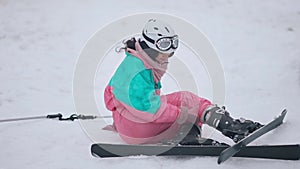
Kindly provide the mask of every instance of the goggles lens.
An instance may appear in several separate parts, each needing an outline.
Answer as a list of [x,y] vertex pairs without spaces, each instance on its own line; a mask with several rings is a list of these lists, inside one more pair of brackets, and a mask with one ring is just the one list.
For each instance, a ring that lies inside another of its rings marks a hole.
[[179,41],[178,38],[178,36],[173,36],[175,37],[166,37],[158,39],[156,43],[157,48],[163,51],[166,51],[172,48],[175,49],[177,49]]
[[169,47],[170,49],[170,47],[172,44],[171,40],[166,38],[162,38],[164,39],[159,39],[161,40],[157,41],[157,44],[161,50],[167,50]]

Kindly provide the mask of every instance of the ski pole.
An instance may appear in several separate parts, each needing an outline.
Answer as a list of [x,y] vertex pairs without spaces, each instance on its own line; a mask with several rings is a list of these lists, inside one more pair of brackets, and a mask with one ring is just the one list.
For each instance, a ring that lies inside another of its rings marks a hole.
[[28,117],[18,118],[6,119],[0,120],[0,123],[6,122],[21,121],[30,120],[39,119],[43,119],[48,117],[46,116],[36,116],[34,117]]
[[112,116],[101,116],[85,115],[81,115],[73,114],[70,116],[66,118],[65,119],[61,113],[56,113],[58,114],[51,114],[44,116],[36,116],[28,117],[16,118],[6,119],[0,120],[0,123],[8,122],[23,121],[28,120],[45,119],[56,119],[56,118],[60,121],[73,121],[77,119],[84,120],[92,120],[98,118],[112,118]]

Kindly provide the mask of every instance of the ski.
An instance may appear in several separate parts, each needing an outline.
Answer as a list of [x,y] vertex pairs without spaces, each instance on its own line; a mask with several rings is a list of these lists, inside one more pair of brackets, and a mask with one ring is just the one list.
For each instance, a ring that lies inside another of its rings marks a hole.
[[219,156],[218,161],[219,164],[231,157],[263,158],[268,159],[293,160],[300,160],[300,144],[282,145],[270,145],[250,146],[246,146],[250,143],[264,134],[276,128],[282,123],[287,111],[283,110],[280,116],[279,116],[264,126],[248,136],[231,147],[227,145],[180,145],[175,146],[173,145],[158,144],[138,145],[116,144],[108,144],[100,143],[91,145],[91,152],[93,156],[98,157],[104,158],[109,157],[116,157],[137,156],[141,155],[152,156]]
[[[102,158],[113,157],[140,156],[138,155],[155,156],[215,156],[215,157],[219,156],[221,152],[230,146],[213,146],[207,145],[203,146],[199,145],[180,145],[176,146],[166,145],[138,145],[116,144],[98,144],[100,143],[91,145],[91,152],[93,156]],[[292,144],[290,145],[269,145],[253,146],[249,146],[245,147],[233,156],[235,157],[260,158],[269,159],[292,160],[300,160],[300,144]]]
[[233,156],[240,151],[241,151],[246,148],[247,150],[247,147],[246,146],[253,141],[263,135],[274,129],[283,123],[283,120],[288,110],[284,109],[281,114],[281,115],[276,118],[264,126],[254,132],[237,143],[232,146],[227,148],[223,151],[221,153],[218,159],[218,164],[220,164],[228,159]]

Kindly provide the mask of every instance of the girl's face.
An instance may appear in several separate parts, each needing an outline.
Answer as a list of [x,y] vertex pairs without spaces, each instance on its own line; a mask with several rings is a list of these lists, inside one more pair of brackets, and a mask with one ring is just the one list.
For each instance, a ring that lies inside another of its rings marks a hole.
[[168,63],[168,60],[171,54],[163,53],[159,53],[157,57],[156,56],[156,61],[161,64]]

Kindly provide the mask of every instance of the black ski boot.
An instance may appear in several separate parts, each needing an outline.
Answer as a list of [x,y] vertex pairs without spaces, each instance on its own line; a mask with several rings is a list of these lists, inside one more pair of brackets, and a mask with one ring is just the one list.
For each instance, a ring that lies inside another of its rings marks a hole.
[[217,106],[211,106],[205,111],[201,120],[205,123],[215,128],[220,131],[224,135],[230,138],[235,142],[237,142],[241,140],[258,129],[264,125],[259,124],[261,123],[250,121],[252,120],[238,119],[233,119],[230,115],[225,109],[225,107],[221,108]]

